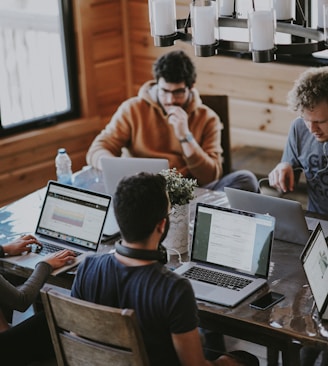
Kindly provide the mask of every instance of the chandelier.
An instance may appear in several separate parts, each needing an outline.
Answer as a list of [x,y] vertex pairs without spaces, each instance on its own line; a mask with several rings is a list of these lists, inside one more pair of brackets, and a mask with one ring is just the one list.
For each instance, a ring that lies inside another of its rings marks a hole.
[[[189,43],[194,46],[195,56],[207,57],[221,54],[234,53],[251,55],[253,62],[270,62],[275,60],[277,55],[308,55],[328,48],[327,37],[328,17],[328,0],[318,0],[318,28],[310,28],[299,0],[269,0],[264,8],[262,0],[255,4],[255,0],[192,0],[187,17],[183,19],[177,19],[175,0],[149,0],[149,15],[151,34],[154,39],[154,45],[160,47],[173,46],[177,40]],[[222,33],[229,31],[243,28],[247,35],[246,40],[225,39]],[[246,17],[241,17],[238,11],[238,3],[249,1],[249,7]],[[277,34],[289,35],[287,43],[279,43],[275,42]],[[296,9],[300,15],[301,20],[296,24],[294,13]]]

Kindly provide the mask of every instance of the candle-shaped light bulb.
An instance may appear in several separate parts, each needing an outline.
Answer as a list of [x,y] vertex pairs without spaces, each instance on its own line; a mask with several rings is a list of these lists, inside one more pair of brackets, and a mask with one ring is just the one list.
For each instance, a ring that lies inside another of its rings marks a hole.
[[167,36],[175,33],[176,29],[176,17],[175,0],[150,0],[151,9],[150,10],[151,29],[154,36]]
[[249,29],[250,43],[250,49],[253,51],[260,51],[272,49],[274,48],[274,40],[275,28],[274,13],[272,9],[271,10],[267,10],[253,11],[249,12],[248,25]]
[[273,0],[273,8],[275,9],[276,15],[276,19],[279,20],[289,20],[294,18],[295,2],[295,0]]
[[324,4],[326,5],[323,5],[323,11],[324,27],[324,36],[326,48],[328,44],[328,5]]
[[197,45],[210,45],[215,43],[216,12],[215,6],[214,6],[212,1],[199,1],[195,0],[191,5],[191,20],[193,36],[193,43]]
[[324,5],[328,5],[328,0],[318,0],[318,5],[317,9],[318,13],[318,22],[317,27],[320,28],[324,28]]
[[219,0],[220,6],[220,15],[227,16],[232,16],[234,12],[235,8],[234,10],[235,4],[235,0],[221,0],[220,2]]

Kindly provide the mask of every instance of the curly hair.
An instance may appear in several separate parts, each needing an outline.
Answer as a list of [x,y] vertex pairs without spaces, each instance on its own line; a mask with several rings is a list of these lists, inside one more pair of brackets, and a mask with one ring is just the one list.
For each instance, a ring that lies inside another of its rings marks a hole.
[[293,87],[288,94],[287,101],[290,108],[294,111],[302,111],[306,109],[312,110],[316,105],[324,101],[328,101],[328,67],[312,67],[303,72],[300,77],[295,83]]
[[196,81],[196,76],[197,76],[195,67],[193,63],[187,54],[180,50],[178,51],[173,51],[164,55],[157,59],[153,65],[153,74],[156,81],[158,82],[161,77],[168,83],[178,83],[185,82],[185,85],[190,89]]

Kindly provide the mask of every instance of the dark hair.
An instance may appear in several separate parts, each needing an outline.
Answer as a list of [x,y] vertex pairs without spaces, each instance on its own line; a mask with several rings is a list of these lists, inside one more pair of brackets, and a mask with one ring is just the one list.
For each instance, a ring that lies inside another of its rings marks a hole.
[[142,241],[148,238],[160,220],[167,217],[169,202],[166,190],[166,181],[164,177],[159,174],[139,173],[139,174],[124,178],[120,181],[113,199],[114,205],[114,210],[121,234],[123,239],[129,242]]
[[182,51],[173,51],[163,55],[154,63],[153,68],[153,75],[157,82],[158,82],[161,77],[168,83],[179,83],[184,82],[188,88],[192,87],[196,80],[196,70],[194,65],[188,55],[187,55]]
[[302,111],[306,109],[312,110],[316,105],[324,101],[328,101],[328,66],[324,67],[310,68],[303,72],[299,78],[295,83],[292,89],[288,94],[287,102],[290,108],[295,111]]

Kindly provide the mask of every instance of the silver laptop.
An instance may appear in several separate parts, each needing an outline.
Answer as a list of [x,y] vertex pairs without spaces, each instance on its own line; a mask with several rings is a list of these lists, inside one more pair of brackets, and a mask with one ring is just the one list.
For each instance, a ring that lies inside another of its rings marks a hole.
[[224,190],[227,196],[230,206],[234,208],[243,210],[265,214],[267,213],[276,218],[275,233],[275,238],[279,240],[305,245],[309,238],[310,232],[306,221],[304,212],[301,203],[297,201],[281,198],[266,195],[227,187],[225,187]]
[[49,181],[37,225],[34,234],[43,245],[43,249],[39,252],[33,252],[23,255],[3,258],[1,259],[18,265],[27,268],[34,269],[36,264],[40,261],[44,259],[45,253],[48,246],[52,250],[70,249],[79,254],[74,262],[66,266],[52,272],[52,275],[57,275],[75,266],[83,260],[85,256],[96,253],[102,237],[102,232],[110,204],[112,198],[108,195],[66,185],[53,181]]
[[[159,173],[161,170],[169,168],[169,163],[167,159],[147,158],[137,158],[133,157],[129,158],[119,157],[106,157],[101,159],[101,163],[106,194],[113,196],[115,193],[117,187],[122,178],[142,172],[155,173]],[[111,205],[109,210],[108,217],[105,224],[104,230],[104,234],[111,236],[117,235],[119,232],[119,228],[115,217],[113,205]]]
[[328,247],[324,233],[320,223],[318,223],[315,229],[312,233],[301,255],[301,262],[311,290],[316,305],[321,319],[328,320]]
[[273,239],[275,220],[272,216],[254,213],[197,202],[191,252],[191,261],[183,264],[174,271],[190,280],[197,299],[203,300],[230,307],[235,306],[267,283],[269,273],[271,250]]

